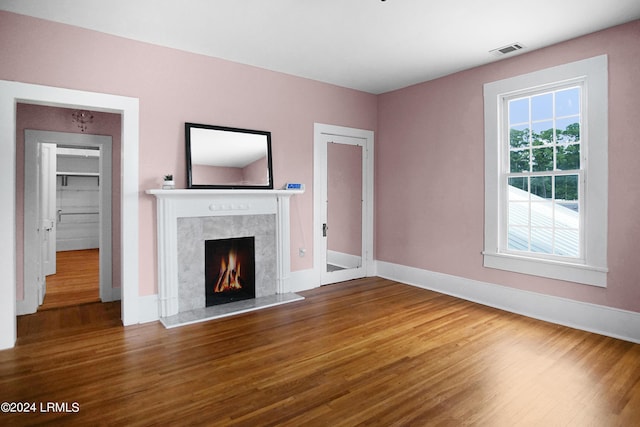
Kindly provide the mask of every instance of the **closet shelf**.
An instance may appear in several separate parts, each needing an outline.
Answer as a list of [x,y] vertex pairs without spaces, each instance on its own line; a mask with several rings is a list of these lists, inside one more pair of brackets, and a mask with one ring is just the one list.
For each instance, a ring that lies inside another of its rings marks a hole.
[[56,171],[56,175],[62,177],[62,186],[64,187],[68,186],[68,177],[72,176],[77,177],[94,177],[98,178],[98,183],[99,185],[100,173],[98,172],[81,172],[61,171]]
[[71,172],[59,171],[55,173],[59,176],[82,176],[95,177],[99,177],[99,172]]

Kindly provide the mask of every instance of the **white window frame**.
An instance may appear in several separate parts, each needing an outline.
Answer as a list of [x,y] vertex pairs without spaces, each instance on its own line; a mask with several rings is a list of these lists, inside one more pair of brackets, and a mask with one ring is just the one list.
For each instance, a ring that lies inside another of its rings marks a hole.
[[[607,287],[607,211],[608,189],[608,75],[607,55],[603,55],[489,83],[484,85],[485,137],[485,229],[484,266],[493,268],[602,287]],[[506,247],[506,186],[501,185],[502,177],[509,162],[504,158],[509,154],[503,134],[506,130],[503,124],[507,113],[507,100],[520,92],[524,94],[571,81],[581,81],[583,85],[583,123],[581,129],[581,168],[582,172],[581,229],[581,258],[550,259],[546,257],[508,251]]]

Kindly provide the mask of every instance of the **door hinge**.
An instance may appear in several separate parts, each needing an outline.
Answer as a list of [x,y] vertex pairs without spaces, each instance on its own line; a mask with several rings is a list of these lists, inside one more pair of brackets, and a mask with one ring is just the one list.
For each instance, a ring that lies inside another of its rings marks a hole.
[[322,229],[323,237],[326,237],[327,235],[327,233],[328,227],[326,223],[323,223]]

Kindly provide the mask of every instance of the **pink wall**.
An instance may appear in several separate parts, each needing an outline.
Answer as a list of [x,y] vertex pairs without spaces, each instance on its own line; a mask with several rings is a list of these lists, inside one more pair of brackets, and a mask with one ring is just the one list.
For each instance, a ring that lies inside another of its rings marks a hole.
[[[23,296],[23,266],[24,188],[24,129],[55,131],[71,133],[82,133],[76,124],[72,122],[71,115],[75,110],[71,109],[19,103],[17,107],[16,132],[16,252],[17,299],[21,300]],[[112,164],[112,243],[113,247],[112,256],[113,287],[117,288],[121,287],[120,265],[120,206],[120,177],[121,167],[119,154],[121,147],[121,115],[117,114],[100,112],[93,112],[94,118],[93,122],[89,124],[86,133],[111,136],[113,153]]]
[[[305,183],[307,190],[304,195],[292,197],[291,224],[292,270],[312,268],[313,178],[313,122],[375,130],[377,120],[377,99],[374,95],[240,64],[125,39],[70,26],[0,11],[0,79],[120,95],[138,98],[140,107],[139,220],[140,295],[156,294],[156,230],[154,198],[143,193],[145,189],[160,188],[163,174],[174,173],[178,189],[186,186],[184,122],[205,123],[243,128],[264,129],[272,132],[274,182],[276,189],[288,181]],[[299,246],[308,249],[305,258],[298,257]]]
[[[593,303],[640,312],[640,270],[637,265],[640,252],[640,183],[636,175],[637,161],[640,156],[637,125],[640,112],[640,20],[519,56],[379,96],[378,127],[376,142],[376,259],[477,280]],[[540,69],[591,57],[608,53],[609,63],[609,190],[608,285],[606,289],[483,268],[484,160],[483,84]]]

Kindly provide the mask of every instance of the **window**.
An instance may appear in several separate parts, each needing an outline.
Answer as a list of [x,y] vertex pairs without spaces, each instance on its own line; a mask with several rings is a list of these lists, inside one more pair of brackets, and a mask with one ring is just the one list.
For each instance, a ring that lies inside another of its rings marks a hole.
[[506,252],[540,254],[561,258],[581,258],[582,254],[580,206],[581,175],[581,142],[580,138],[582,86],[574,84],[525,96],[519,95],[506,101],[504,119],[507,129],[500,144],[508,150],[509,164],[503,175],[503,190],[506,203]]
[[484,266],[489,267],[606,287],[607,166],[607,57],[601,56],[487,84],[484,88],[485,100],[485,237]]

